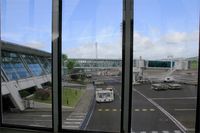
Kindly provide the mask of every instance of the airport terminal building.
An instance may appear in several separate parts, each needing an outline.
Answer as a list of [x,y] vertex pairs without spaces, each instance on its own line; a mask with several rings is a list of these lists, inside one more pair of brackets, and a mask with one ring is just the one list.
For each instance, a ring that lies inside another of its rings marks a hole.
[[[42,88],[47,84],[51,82],[51,55],[50,53],[39,50],[24,46],[8,42],[1,42],[1,59],[1,85],[2,95],[3,102],[7,100],[7,103],[12,103],[13,106],[21,111],[25,109],[24,102],[21,96],[20,95],[20,91],[22,91],[26,89],[37,89]],[[5,105],[7,104],[2,104]]]

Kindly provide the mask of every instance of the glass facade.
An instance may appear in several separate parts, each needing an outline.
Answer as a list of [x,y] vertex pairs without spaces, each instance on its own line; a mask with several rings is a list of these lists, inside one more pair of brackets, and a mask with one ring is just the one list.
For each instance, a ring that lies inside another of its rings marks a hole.
[[51,64],[47,58],[39,57],[38,58],[40,62],[40,63],[45,70],[47,74],[50,74],[51,72]]
[[8,77],[9,80],[16,80],[30,77],[30,75],[22,62],[18,54],[10,52],[2,52],[2,67]]
[[35,58],[38,58],[30,55],[22,55],[23,58],[26,62],[29,68],[34,76],[41,76],[45,74],[41,67],[41,66],[38,60]]

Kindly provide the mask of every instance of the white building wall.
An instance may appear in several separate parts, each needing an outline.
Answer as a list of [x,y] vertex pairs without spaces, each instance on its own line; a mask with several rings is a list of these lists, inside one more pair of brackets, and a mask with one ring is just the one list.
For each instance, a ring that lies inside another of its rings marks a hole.
[[21,90],[22,90],[36,86],[36,87],[41,88],[42,88],[41,84],[49,82],[51,82],[51,75],[49,74],[50,75],[46,75],[38,77],[33,77],[25,79],[23,79],[15,81],[4,82],[1,84],[2,88],[2,95],[10,94],[10,97],[13,103],[17,109],[21,110],[21,111],[25,109],[24,105],[23,100],[20,95],[19,92]]

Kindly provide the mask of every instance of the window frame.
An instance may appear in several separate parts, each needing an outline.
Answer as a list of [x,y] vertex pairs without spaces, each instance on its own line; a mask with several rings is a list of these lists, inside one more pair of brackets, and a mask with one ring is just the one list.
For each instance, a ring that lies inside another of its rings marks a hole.
[[[61,66],[62,32],[62,0],[52,0],[52,46],[51,44],[52,49],[51,53],[52,59],[51,65],[52,89],[52,128],[40,127],[35,127],[23,125],[19,125],[9,124],[3,123],[2,99],[2,96],[0,95],[0,128],[3,127],[23,129],[27,129],[43,131],[60,132],[66,131],[73,132],[99,132],[97,131],[78,130],[66,129],[62,129],[62,119],[61,86],[61,81],[62,77],[61,70]],[[132,91],[132,82],[133,48],[133,42],[134,26],[133,28],[134,22],[134,18],[133,14],[134,10],[134,0],[122,0],[123,4],[123,11],[122,9],[123,16],[123,20],[122,24],[123,28],[122,41],[122,88],[123,88],[121,96],[122,96],[121,107],[122,108],[121,115],[121,121],[120,132],[131,132],[132,106],[132,93],[128,93]],[[200,60],[198,57],[198,80],[197,87],[196,120],[196,124],[195,128],[196,132],[200,132],[200,89],[200,66]],[[1,38],[1,26],[0,29],[0,65],[1,63],[1,45],[2,47]],[[199,47],[200,45],[200,32],[199,34]],[[199,49],[199,58],[200,56],[200,47]],[[0,88],[0,93],[1,95],[1,86]],[[200,30],[200,24],[199,26],[199,32]],[[0,83],[1,81],[3,79],[0,79]],[[0,3],[1,6],[1,0]],[[0,14],[1,17],[1,11]],[[0,73],[1,75],[1,70]]]

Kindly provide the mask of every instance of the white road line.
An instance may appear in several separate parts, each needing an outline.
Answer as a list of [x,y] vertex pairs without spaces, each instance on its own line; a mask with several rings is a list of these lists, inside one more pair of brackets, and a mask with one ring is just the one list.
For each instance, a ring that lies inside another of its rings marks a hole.
[[110,110],[111,109],[105,109],[106,112]]
[[140,133],[146,133],[146,131],[140,131]]
[[61,127],[66,128],[68,129],[69,128],[79,128],[79,126],[73,125],[64,125]]
[[86,130],[90,120],[93,114],[94,110],[94,109],[93,107],[91,114],[90,112],[89,117],[86,123],[84,130]]
[[139,91],[135,89],[134,88],[135,91],[146,99],[156,107],[168,117],[176,126],[180,128],[180,130],[184,133],[186,133],[187,128],[184,126],[177,120],[169,113],[163,108],[151,99],[149,98],[148,98]]
[[173,109],[176,111],[196,111],[196,109]]
[[41,115],[41,117],[52,117],[52,115]]
[[29,125],[29,126],[42,127],[43,127],[43,126],[35,124],[33,124]]
[[83,121],[83,119],[78,119],[66,118],[67,121]]
[[150,109],[150,111],[155,111],[155,109]]
[[26,119],[6,119],[6,121],[29,121],[36,122],[34,121],[44,122],[53,121],[51,120],[40,120]]
[[192,99],[196,99],[198,97],[173,97],[171,98],[150,98],[153,100],[185,100]]
[[71,116],[74,118],[84,118],[86,116]]
[[153,131],[150,133],[158,133],[158,131]]
[[140,109],[135,109],[136,112],[140,111]]
[[80,122],[64,122],[64,124],[76,125],[80,125],[82,123]]
[[116,109],[112,109],[113,112],[114,110],[114,112],[118,110]]
[[142,111],[147,111],[147,109],[142,109]]

